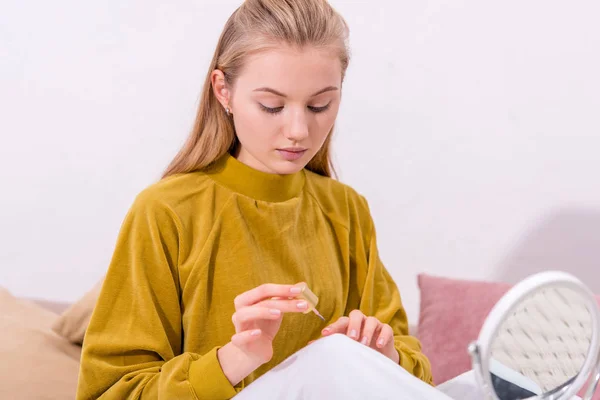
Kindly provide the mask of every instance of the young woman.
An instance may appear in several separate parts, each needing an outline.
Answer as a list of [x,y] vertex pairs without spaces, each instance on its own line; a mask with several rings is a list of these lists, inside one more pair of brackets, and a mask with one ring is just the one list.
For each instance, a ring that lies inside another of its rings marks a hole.
[[[84,342],[77,399],[131,399],[227,399],[321,336],[346,336],[373,355],[429,384],[432,380],[429,362],[421,352],[418,340],[408,335],[407,318],[396,286],[378,257],[374,225],[365,199],[355,191],[331,178],[329,146],[341,98],[343,78],[349,61],[347,46],[348,29],[342,17],[324,0],[247,0],[227,21],[208,72],[194,128],[185,146],[171,163],[161,181],[140,192],[125,219],[107,275]],[[309,305],[297,296],[302,281],[319,297],[318,308],[325,321],[306,311]],[[327,339],[317,341],[322,351]]]

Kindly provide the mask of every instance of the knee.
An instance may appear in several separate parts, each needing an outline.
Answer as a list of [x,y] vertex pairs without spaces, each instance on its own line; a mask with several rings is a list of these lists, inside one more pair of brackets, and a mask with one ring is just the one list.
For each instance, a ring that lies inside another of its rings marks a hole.
[[316,354],[323,358],[330,358],[336,360],[344,357],[360,348],[361,344],[343,334],[335,334],[321,339],[313,343],[315,355]]
[[311,376],[308,380],[315,383],[319,382],[324,383],[326,382],[328,386],[337,388],[336,390],[344,391],[347,384],[336,378],[340,376],[340,371],[343,371],[343,376],[351,376],[355,373],[359,375],[364,367],[364,362],[368,360],[369,354],[372,350],[356,341],[342,334],[335,334],[316,341],[306,348],[306,351],[301,358],[303,364],[300,369],[306,371]]
[[343,334],[336,333],[330,336],[323,338],[320,342],[324,343],[328,343],[329,347],[340,348],[346,348],[353,345],[359,343],[354,340]]

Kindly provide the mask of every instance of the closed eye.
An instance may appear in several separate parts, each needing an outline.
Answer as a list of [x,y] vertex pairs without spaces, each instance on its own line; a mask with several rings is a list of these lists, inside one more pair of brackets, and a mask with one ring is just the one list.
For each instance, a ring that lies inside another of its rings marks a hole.
[[317,107],[309,106],[308,107],[312,112],[317,113],[323,112],[329,109],[330,105],[330,103],[329,103],[326,105],[321,107]]
[[275,114],[281,112],[283,109],[283,107],[277,107],[273,108],[264,106],[264,105],[259,103],[260,106],[262,110],[266,112],[271,114]]
[[[284,107],[283,106],[279,107],[269,107],[262,105],[264,104],[259,103],[260,106],[262,110],[270,114],[276,114],[282,111]],[[326,105],[321,107],[307,106],[307,108],[311,111],[315,113],[320,113],[325,111],[329,109],[330,107],[330,103]]]

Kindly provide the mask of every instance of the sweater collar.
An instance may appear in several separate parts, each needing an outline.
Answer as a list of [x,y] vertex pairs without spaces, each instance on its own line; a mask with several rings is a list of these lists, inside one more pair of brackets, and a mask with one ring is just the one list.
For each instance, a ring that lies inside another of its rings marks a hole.
[[272,202],[280,202],[288,200],[299,195],[303,188],[305,180],[304,170],[298,172],[293,174],[285,175],[272,174],[256,170],[239,161],[228,153],[227,153],[213,164],[206,172],[212,179],[224,186],[238,193],[257,200]]

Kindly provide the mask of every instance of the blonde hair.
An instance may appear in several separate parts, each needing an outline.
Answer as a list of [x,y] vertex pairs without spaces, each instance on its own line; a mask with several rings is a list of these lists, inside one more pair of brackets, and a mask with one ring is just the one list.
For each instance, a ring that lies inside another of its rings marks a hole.
[[[245,60],[249,55],[285,44],[301,48],[308,45],[323,47],[330,47],[336,51],[341,62],[343,80],[350,58],[348,47],[348,28],[344,19],[324,0],[246,0],[229,18],[220,37],[204,83],[196,118],[191,132],[185,144],[172,161],[163,174],[163,178],[180,173],[185,173],[204,169],[238,145],[233,122],[216,98],[212,89],[211,74],[215,69],[222,70],[227,85],[233,85],[243,66]],[[333,127],[323,145],[305,168],[323,176],[332,176],[332,168],[329,149]]]

